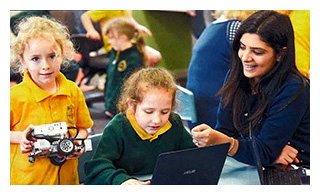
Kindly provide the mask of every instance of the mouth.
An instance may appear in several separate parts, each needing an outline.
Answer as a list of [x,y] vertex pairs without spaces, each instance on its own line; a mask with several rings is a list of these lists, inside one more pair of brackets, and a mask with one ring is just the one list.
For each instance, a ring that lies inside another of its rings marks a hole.
[[245,71],[251,71],[255,70],[258,66],[259,65],[250,65],[244,64],[244,67]]
[[53,72],[49,73],[41,73],[40,76],[46,77],[50,77],[53,73]]
[[160,126],[150,126],[148,127],[152,130],[156,130],[160,128]]

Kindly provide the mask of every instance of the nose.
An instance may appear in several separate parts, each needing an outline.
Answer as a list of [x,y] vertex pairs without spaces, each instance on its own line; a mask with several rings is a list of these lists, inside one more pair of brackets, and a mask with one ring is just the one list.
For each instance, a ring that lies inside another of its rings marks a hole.
[[250,51],[246,50],[242,51],[239,51],[239,55],[240,59],[244,62],[248,62],[252,61],[252,57],[251,56]]
[[48,61],[47,60],[43,60],[42,65],[41,69],[42,68],[44,70],[50,69],[50,65]]
[[156,125],[160,124],[161,120],[161,117],[159,113],[155,113],[153,117],[152,122]]

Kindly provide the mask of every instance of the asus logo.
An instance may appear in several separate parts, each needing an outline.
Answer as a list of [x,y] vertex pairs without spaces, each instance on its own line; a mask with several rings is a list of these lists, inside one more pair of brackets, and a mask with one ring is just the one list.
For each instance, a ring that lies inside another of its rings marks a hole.
[[185,175],[194,174],[196,171],[196,169],[192,169],[194,170],[188,170],[183,173],[183,175]]

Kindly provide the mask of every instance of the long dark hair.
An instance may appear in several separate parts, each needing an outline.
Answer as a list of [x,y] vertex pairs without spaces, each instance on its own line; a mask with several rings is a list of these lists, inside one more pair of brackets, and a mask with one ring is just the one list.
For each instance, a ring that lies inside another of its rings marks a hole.
[[[258,105],[257,109],[254,113],[250,113],[249,121],[251,121],[253,128],[263,119],[265,111],[272,97],[284,82],[289,74],[295,75],[296,77],[301,79],[303,83],[307,82],[305,77],[298,71],[295,62],[295,55],[294,34],[291,22],[288,16],[274,11],[269,11],[258,11],[242,22],[242,23],[235,36],[232,46],[230,72],[228,78],[224,87],[217,93],[222,95],[223,106],[225,107],[231,103],[233,106],[233,124],[238,131],[244,134],[248,132],[248,124],[245,120],[244,114],[249,111],[249,96],[252,92],[252,89],[257,92],[258,98]],[[240,40],[244,33],[253,33],[259,35],[262,41],[266,43],[273,48],[275,58],[279,53],[281,56],[280,60],[274,65],[272,69],[268,72],[253,86],[250,84],[251,80],[244,75],[242,62],[238,56],[238,52],[240,47]],[[281,110],[293,101],[299,94],[298,93],[285,105],[276,112]],[[283,47],[286,47],[286,51],[284,51]],[[304,87],[302,87],[301,92]]]

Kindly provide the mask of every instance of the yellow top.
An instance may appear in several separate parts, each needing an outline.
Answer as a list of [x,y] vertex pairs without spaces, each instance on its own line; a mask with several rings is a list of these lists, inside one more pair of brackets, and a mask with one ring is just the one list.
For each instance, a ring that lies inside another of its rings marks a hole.
[[290,14],[289,16],[292,22],[293,27],[295,35],[295,40],[296,60],[296,64],[299,71],[306,76],[309,77],[310,63],[310,10],[293,10]]
[[310,10],[276,10],[279,12],[283,14],[285,14],[289,16],[293,26],[295,39],[295,45],[296,65],[297,67],[300,72],[309,78],[310,78],[309,72],[310,68]]
[[[50,124],[56,122],[67,122],[67,125],[79,128],[89,128],[93,125],[83,94],[74,82],[67,80],[61,72],[56,76],[59,83],[59,89],[57,93],[51,94],[38,87],[32,80],[29,73],[27,72],[24,77],[24,81],[10,89],[10,131],[24,131],[29,124],[37,125],[46,124]],[[58,172],[59,166],[53,165],[47,157],[36,158],[35,163],[30,163],[28,160],[28,154],[23,154],[21,153],[19,144],[10,144],[10,184],[58,184]],[[76,160],[69,160],[64,164],[62,166],[60,173],[60,184],[79,184],[77,168],[78,161]]]
[[126,117],[127,117],[131,125],[136,132],[142,140],[149,140],[151,142],[156,139],[158,138],[158,136],[164,133],[169,130],[172,126],[172,125],[168,120],[167,123],[154,134],[152,135],[148,133],[142,128],[139,125],[136,120],[134,113],[127,111],[126,113]]
[[[90,17],[93,21],[98,22],[99,20],[101,27],[102,32],[103,30],[103,28],[108,21],[113,18],[118,17],[129,17],[130,15],[129,11],[125,10],[89,10],[88,13]],[[109,43],[108,40],[107,36],[102,33],[103,43],[104,41],[104,46],[107,51],[110,51],[112,47]]]

